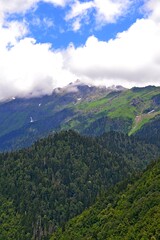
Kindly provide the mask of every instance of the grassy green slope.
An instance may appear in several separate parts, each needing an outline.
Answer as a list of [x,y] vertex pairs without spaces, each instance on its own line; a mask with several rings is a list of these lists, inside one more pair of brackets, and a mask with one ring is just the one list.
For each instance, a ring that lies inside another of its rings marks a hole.
[[155,97],[160,95],[160,88],[152,86],[150,86],[143,88],[134,88],[126,91],[109,93],[109,94],[102,98],[94,101],[80,102],[73,108],[77,111],[77,115],[69,121],[62,127],[66,128],[73,128],[81,131],[82,127],[87,129],[94,122],[102,117],[106,117],[111,120],[115,121],[116,120],[122,119],[122,120],[130,123],[127,128],[129,135],[134,133],[139,130],[142,126],[148,122],[156,116],[160,114],[160,104],[155,102],[154,99]]
[[97,203],[92,207],[85,211],[79,216],[75,218],[68,222],[63,230],[59,229],[51,239],[52,240],[116,240],[152,240],[158,240],[160,236],[160,161],[151,166],[151,165],[145,173],[133,184],[128,184],[125,190],[125,184],[118,185],[105,197],[97,201]]

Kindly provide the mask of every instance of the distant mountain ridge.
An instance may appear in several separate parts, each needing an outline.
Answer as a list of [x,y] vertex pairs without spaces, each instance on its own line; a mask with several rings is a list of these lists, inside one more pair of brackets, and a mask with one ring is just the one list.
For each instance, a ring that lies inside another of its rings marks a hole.
[[83,134],[92,135],[99,135],[109,131],[120,131],[130,135],[135,133],[155,120],[159,121],[160,107],[160,88],[152,86],[141,88],[126,89],[121,86],[112,86],[108,88],[91,86],[78,81],[63,88],[58,88],[53,91],[52,95],[33,98],[19,99],[21,98],[13,98],[7,101],[0,103],[0,151],[17,149],[28,146],[38,139],[44,137],[53,132],[62,130],[73,129]]

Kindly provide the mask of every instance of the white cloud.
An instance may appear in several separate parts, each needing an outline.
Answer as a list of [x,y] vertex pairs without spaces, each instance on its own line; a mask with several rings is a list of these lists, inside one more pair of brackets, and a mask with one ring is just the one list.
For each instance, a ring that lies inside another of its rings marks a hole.
[[32,7],[36,6],[34,5],[39,1],[37,0],[11,0],[3,1],[5,0],[0,0],[0,14],[1,20],[4,18],[5,14],[16,13],[24,12]]
[[16,21],[11,21],[13,22],[9,22],[2,26],[0,24],[0,51],[1,53],[6,50],[6,48],[7,46],[11,46],[15,44],[27,34],[28,30],[24,22],[21,23]]
[[[15,96],[27,96],[32,95],[47,94],[51,93],[53,88],[63,86],[74,81],[78,78],[82,80],[91,82],[93,84],[102,83],[106,85],[119,84],[129,87],[136,85],[141,86],[151,84],[160,85],[160,23],[158,20],[157,9],[154,0],[147,1],[147,9],[148,17],[136,21],[128,30],[118,34],[116,38],[107,42],[98,40],[94,35],[88,38],[85,45],[76,48],[71,43],[68,48],[63,50],[57,50],[51,49],[51,44],[38,44],[35,39],[26,36],[28,30],[25,23],[14,22],[6,23],[5,27],[1,25],[0,30],[0,99]],[[75,21],[79,14],[89,10],[89,5],[85,5],[81,10],[75,10],[72,16],[68,17],[68,20],[75,16]],[[81,22],[77,21],[75,28],[79,29]]]
[[77,0],[75,0],[75,1],[71,6],[71,11],[67,14],[66,19],[67,20],[69,20],[79,16],[85,14],[87,10],[93,7],[94,5],[92,1],[88,2],[85,2],[81,3]]
[[[14,96],[20,96],[37,95],[48,94],[52,92],[53,88],[58,86],[62,86],[67,84],[71,81],[75,81],[75,76],[70,72],[64,68],[63,63],[63,57],[60,51],[52,51],[49,44],[38,44],[35,39],[24,37],[26,38],[22,38],[23,35],[21,30],[22,26],[17,23],[12,24],[7,28],[0,28],[0,35],[2,32],[4,39],[0,39],[0,55],[4,57],[0,59],[0,99],[6,98]],[[10,43],[11,48],[8,48],[8,43]]]
[[75,3],[74,1],[72,5],[71,3],[71,9],[67,15],[66,14],[65,20],[67,21],[71,20],[72,24],[72,27],[73,31],[76,31],[80,29],[81,27],[81,21],[84,19],[88,18],[88,11],[94,7],[94,5],[93,1],[85,2],[81,3],[80,1],[76,0],[75,1]]
[[107,23],[112,23],[116,22],[119,17],[125,15],[128,9],[132,2],[131,0],[109,0],[103,1],[105,0],[94,0],[94,2],[96,13],[96,20],[98,24],[103,25]]
[[151,19],[157,22],[160,22],[160,1],[156,0],[150,0],[146,2],[144,6],[144,11],[148,13],[150,19]]
[[[132,3],[134,1],[130,0],[95,0],[84,2],[80,2],[79,0],[75,0],[71,5],[71,9],[67,15],[66,16],[66,21],[71,21],[72,27],[73,30],[76,31],[80,29],[81,25],[81,21],[85,19],[86,20],[86,16],[89,15],[89,12],[95,12],[95,19],[96,25],[101,28],[104,24],[116,22],[119,18],[120,17],[125,15],[126,14],[129,7]],[[86,25],[86,21],[85,20],[85,23]]]
[[5,16],[5,14],[18,13],[24,13],[28,10],[32,8],[36,8],[37,4],[40,2],[44,2],[63,7],[71,0],[0,0],[0,16],[1,22]]
[[34,26],[43,27],[43,29],[46,29],[54,27],[54,23],[52,19],[48,18],[45,17],[41,19],[38,17],[34,17],[32,21],[31,22],[32,25]]
[[142,19],[135,22],[128,30],[117,35],[116,39],[106,42],[100,41],[93,36],[88,38],[85,46],[79,47],[75,49],[74,47],[68,48],[68,52],[66,56],[66,65],[70,71],[76,74],[79,78],[83,79],[87,79],[93,82],[97,80],[106,84],[106,85],[115,84],[121,84],[127,86],[141,85],[152,84],[160,85],[160,43],[160,25],[156,23],[151,19]]
[[72,25],[72,29],[74,32],[78,31],[81,27],[81,18],[77,18],[73,23]]
[[[42,0],[42,1],[47,3],[51,3],[55,5],[64,7],[65,5],[71,1],[72,0]],[[39,0],[39,1],[40,1],[41,0]]]
[[49,28],[54,27],[54,23],[52,19],[44,17],[42,20],[42,22],[44,26],[44,27]]
[[98,26],[108,23],[111,23],[116,22],[119,17],[125,15],[127,11],[128,7],[129,7],[133,0],[94,0],[83,2],[79,0],[13,0],[15,1],[11,0],[3,1],[5,0],[0,0],[0,18],[1,22],[3,21],[6,15],[7,14],[20,13],[24,13],[32,8],[33,10],[36,9],[37,5],[39,2],[43,2],[50,3],[56,6],[66,7],[64,6],[68,5],[70,7],[70,11],[66,14],[65,20],[70,22],[74,31],[76,31],[80,29],[82,24],[83,19],[86,25],[87,21],[88,23],[89,13],[95,11],[95,22],[96,20]]

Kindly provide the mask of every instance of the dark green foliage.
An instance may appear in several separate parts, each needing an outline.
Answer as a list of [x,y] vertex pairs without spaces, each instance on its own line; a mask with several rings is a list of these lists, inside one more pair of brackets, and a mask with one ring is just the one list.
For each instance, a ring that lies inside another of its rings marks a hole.
[[12,201],[10,201],[2,197],[0,197],[0,240],[19,240],[23,239],[26,240],[31,239],[31,235],[24,230],[26,230],[24,224],[23,226],[22,216],[18,213],[17,213]]
[[143,126],[135,135],[138,139],[145,141],[145,142],[154,144],[158,146],[159,148],[160,146],[160,116],[159,118],[158,116],[149,123]]
[[96,120],[87,127],[81,131],[84,134],[89,135],[93,135],[97,136],[102,134],[106,132],[115,131],[119,131],[127,134],[131,128],[132,122],[130,119],[116,118],[112,119],[108,117],[102,117],[97,120]]
[[96,198],[103,192],[108,190],[111,186],[124,179],[131,176],[131,174],[144,168],[150,161],[158,156],[158,148],[147,144],[139,143],[135,138],[131,138],[126,135],[119,133],[110,133],[106,134],[101,137],[94,138],[81,136],[77,133],[72,131],[64,131],[50,136],[35,143],[31,148],[13,152],[0,154],[0,167],[1,171],[0,178],[0,192],[5,198],[13,200],[13,205],[17,214],[22,215],[22,221],[25,227],[25,232],[24,236],[29,233],[36,239],[44,239],[56,229],[59,225],[63,226],[66,221],[79,214],[85,209],[95,202]]
[[[136,137],[133,136],[129,137],[126,135],[119,132],[108,132],[97,138],[98,143],[103,147],[107,148],[108,149],[116,155],[120,163],[120,158],[122,162],[126,162],[126,164],[129,160],[130,162],[134,162],[134,165],[135,169],[143,169],[147,166],[151,159],[155,159],[154,156],[157,157],[160,155],[156,153],[159,152],[159,151],[157,147],[153,145],[149,144],[144,144],[144,142],[140,141],[138,141]],[[150,157],[149,162],[147,156],[149,153]],[[138,160],[142,159],[141,160],[141,161]]]
[[126,182],[119,184],[104,196],[97,201],[95,205],[94,205],[77,217],[71,220],[66,224],[64,229],[59,229],[50,240],[106,240],[159,240],[160,236],[160,161],[149,167],[147,171],[137,180],[132,183],[130,182],[126,187]]

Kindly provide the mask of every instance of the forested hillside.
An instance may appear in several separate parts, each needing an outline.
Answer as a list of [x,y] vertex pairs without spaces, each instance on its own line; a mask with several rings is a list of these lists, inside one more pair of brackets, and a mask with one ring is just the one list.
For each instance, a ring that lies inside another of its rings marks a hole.
[[13,201],[9,200],[8,199],[3,197],[0,194],[0,240],[18,240],[22,239],[29,240],[30,234],[27,235],[25,232],[25,228],[23,220],[23,216],[19,214],[16,210],[15,205],[14,207]]
[[139,139],[145,141],[147,143],[151,143],[156,145],[160,147],[160,118],[158,115],[157,117],[153,119],[150,123],[145,124],[135,135]]
[[59,229],[51,239],[52,240],[105,240],[103,239],[112,240],[141,240],[139,239],[148,240],[158,240],[160,237],[160,160],[148,167],[148,168],[139,179],[132,182],[117,184],[117,186],[112,189],[104,196],[99,199],[94,206],[85,211],[79,216],[68,222],[63,229]]
[[77,83],[68,85],[67,87],[54,90],[50,96],[44,96],[35,98],[19,99],[21,98],[11,99],[6,102],[0,102],[0,151],[6,151],[15,150],[30,146],[37,140],[47,136],[55,131],[67,130],[72,129],[77,131],[82,134],[87,135],[97,136],[110,131],[119,131],[131,135],[139,132],[140,131],[144,137],[142,138],[151,137],[147,134],[147,129],[151,129],[150,132],[154,131],[154,135],[158,129],[158,125],[160,112],[160,87],[149,86],[142,88],[138,88],[126,89],[120,86],[115,86],[110,88],[89,86],[78,82]]
[[130,135],[138,131],[153,119],[160,114],[160,88],[153,86],[149,86],[141,88],[136,87],[131,89],[120,91],[113,91],[107,94],[102,98],[90,101],[84,101],[77,103],[74,109],[77,110],[77,114],[74,116],[64,124],[64,128],[73,128],[83,133],[91,135],[99,135],[105,132],[114,130],[119,131],[126,133]]
[[[37,142],[30,148],[14,152],[0,154],[0,167],[1,171],[0,178],[0,192],[3,202],[1,206],[1,224],[2,228],[1,235],[1,239],[21,239],[47,239],[50,234],[56,230],[57,226],[63,226],[70,219],[79,214],[94,203],[97,197],[114,185],[118,182],[130,177],[131,175],[140,171],[146,167],[148,163],[157,158],[159,154],[159,150],[156,146],[142,143],[137,141],[136,138],[129,137],[121,133],[109,133],[97,138],[81,136],[77,133],[70,130],[57,133]],[[14,235],[10,237],[11,224],[13,229]],[[11,222],[18,223],[12,225]]]

